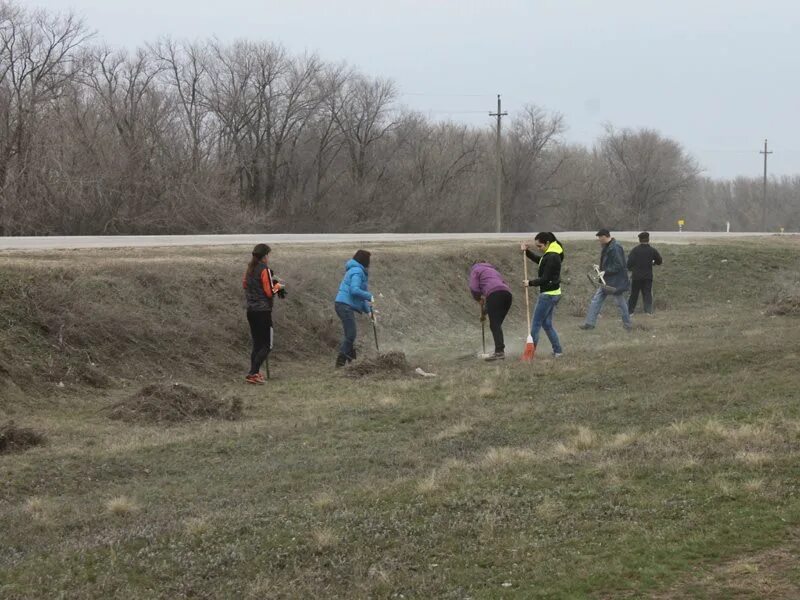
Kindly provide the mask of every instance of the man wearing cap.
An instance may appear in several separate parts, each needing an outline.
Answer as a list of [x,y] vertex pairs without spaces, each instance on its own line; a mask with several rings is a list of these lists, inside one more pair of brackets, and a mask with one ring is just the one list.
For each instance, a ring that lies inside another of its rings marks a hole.
[[587,313],[585,323],[579,326],[583,330],[594,329],[598,317],[607,296],[611,296],[619,309],[624,328],[629,331],[632,327],[627,301],[623,297],[624,292],[628,290],[629,286],[625,255],[623,248],[612,236],[608,229],[603,228],[597,232],[596,236],[601,246],[599,270],[603,275],[604,285],[600,285],[592,298]]
[[644,313],[653,314],[652,288],[653,282],[653,265],[661,265],[663,261],[658,251],[649,244],[650,237],[648,232],[643,232],[638,235],[640,244],[633,249],[628,256],[627,267],[631,272],[631,291],[628,301],[629,313],[633,315],[637,302],[640,290],[644,301]]

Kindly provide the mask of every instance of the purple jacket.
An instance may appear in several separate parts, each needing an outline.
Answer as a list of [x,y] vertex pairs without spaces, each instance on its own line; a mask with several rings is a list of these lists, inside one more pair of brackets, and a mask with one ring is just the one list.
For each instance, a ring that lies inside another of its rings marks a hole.
[[470,282],[469,286],[474,298],[478,299],[482,296],[487,298],[491,293],[499,291],[511,291],[506,282],[494,266],[488,263],[478,263],[472,266],[470,274]]

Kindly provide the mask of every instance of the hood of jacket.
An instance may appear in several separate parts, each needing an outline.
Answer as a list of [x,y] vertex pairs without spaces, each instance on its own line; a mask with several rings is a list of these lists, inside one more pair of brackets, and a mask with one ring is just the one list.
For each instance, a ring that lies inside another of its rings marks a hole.
[[345,270],[348,271],[357,268],[361,270],[366,273],[367,269],[360,263],[354,259],[350,258],[345,264]]
[[549,253],[553,253],[562,254],[564,253],[563,247],[556,241],[550,243],[550,244],[545,252],[545,254]]

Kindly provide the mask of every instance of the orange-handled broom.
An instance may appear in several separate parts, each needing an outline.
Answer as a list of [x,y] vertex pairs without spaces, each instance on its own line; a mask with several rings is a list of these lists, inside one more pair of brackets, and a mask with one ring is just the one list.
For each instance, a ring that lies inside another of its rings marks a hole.
[[[529,286],[526,285],[525,290],[527,325],[527,337],[524,351],[520,360],[528,362],[534,360],[535,346],[531,333],[531,318],[529,296]],[[524,278],[527,283],[528,277],[527,259],[524,248],[522,254],[524,269]]]

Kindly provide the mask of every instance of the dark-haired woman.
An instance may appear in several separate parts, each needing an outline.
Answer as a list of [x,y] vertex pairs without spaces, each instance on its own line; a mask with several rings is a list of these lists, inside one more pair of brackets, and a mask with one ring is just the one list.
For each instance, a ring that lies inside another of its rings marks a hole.
[[523,286],[538,286],[540,291],[534,311],[531,327],[531,334],[535,348],[538,348],[540,329],[544,330],[552,346],[554,358],[562,356],[563,352],[558,335],[553,324],[553,320],[556,307],[561,298],[560,278],[561,266],[564,256],[564,251],[560,243],[552,232],[539,232],[534,239],[534,246],[542,254],[538,255],[529,249],[528,244],[522,243],[522,248],[528,258],[538,264],[537,278],[523,281]]
[[368,275],[371,253],[360,249],[355,254],[345,265],[345,273],[340,285],[335,301],[335,311],[342,323],[343,331],[343,336],[335,363],[336,368],[340,368],[357,357],[354,345],[357,333],[355,313],[371,314],[374,297],[368,290]]
[[252,342],[251,362],[250,369],[245,379],[248,384],[262,384],[266,381],[260,371],[263,364],[272,348],[273,337],[272,320],[273,299],[277,295],[281,297],[285,296],[285,287],[283,283],[275,278],[274,274],[268,265],[271,248],[265,244],[258,244],[253,249],[251,258],[244,276],[243,281],[247,311],[247,317],[251,332]]

